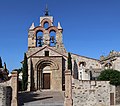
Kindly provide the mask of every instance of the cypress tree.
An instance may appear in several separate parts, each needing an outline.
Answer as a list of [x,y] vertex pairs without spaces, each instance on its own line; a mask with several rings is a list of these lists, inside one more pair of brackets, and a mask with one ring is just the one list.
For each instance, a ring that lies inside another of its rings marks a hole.
[[22,90],[27,90],[28,78],[28,66],[26,53],[24,53],[24,59],[22,71],[23,75],[22,76]]
[[4,71],[8,74],[9,74],[5,61],[4,63]]
[[71,61],[72,57],[71,59],[71,55],[72,54],[68,53],[68,69],[71,70],[71,75],[72,73],[72,59]]
[[31,79],[31,90],[34,90],[34,77],[33,66],[32,59],[31,62],[31,76],[32,74]]
[[2,64],[2,60],[0,56],[0,68],[3,68]]
[[[0,68],[3,68],[2,64],[2,60],[0,56]],[[3,81],[4,78],[2,73],[0,73],[0,77]]]

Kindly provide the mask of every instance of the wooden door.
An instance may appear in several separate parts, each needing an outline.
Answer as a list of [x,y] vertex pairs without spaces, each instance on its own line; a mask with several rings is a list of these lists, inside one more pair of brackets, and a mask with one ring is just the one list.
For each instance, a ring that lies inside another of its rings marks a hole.
[[114,93],[110,93],[110,105],[114,105]]
[[44,73],[43,76],[43,89],[50,89],[50,73]]

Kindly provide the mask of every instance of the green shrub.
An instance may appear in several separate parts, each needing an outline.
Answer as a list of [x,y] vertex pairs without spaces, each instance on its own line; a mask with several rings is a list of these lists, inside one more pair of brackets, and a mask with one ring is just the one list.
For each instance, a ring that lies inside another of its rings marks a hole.
[[107,69],[107,70],[102,71],[99,77],[98,76],[98,80],[109,81],[111,82],[109,83],[116,86],[120,85],[120,72],[116,70],[111,69]]

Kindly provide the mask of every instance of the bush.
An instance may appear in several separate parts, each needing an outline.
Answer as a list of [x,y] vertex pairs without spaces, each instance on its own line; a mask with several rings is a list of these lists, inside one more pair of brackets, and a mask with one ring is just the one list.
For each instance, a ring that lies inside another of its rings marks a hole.
[[107,69],[107,70],[102,71],[99,77],[98,76],[98,80],[106,81],[110,81],[110,84],[117,86],[120,85],[120,72],[116,70],[111,69]]

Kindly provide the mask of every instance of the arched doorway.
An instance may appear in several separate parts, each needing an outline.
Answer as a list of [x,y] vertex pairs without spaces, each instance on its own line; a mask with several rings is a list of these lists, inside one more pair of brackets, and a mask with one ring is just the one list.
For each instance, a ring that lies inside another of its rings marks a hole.
[[38,67],[37,74],[37,88],[38,90],[43,89],[50,89],[51,83],[51,78],[52,72],[51,68],[49,64],[45,64],[41,67]]
[[40,64],[37,64],[37,74],[36,72],[37,76],[37,81],[36,79],[37,83],[37,90],[44,89],[51,89],[52,87],[52,76],[53,78],[52,73],[55,73],[53,72],[59,68],[57,66],[53,61],[49,60],[43,60],[38,63]]

